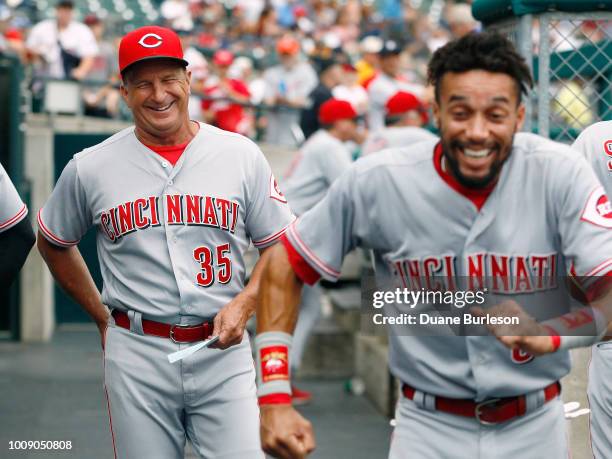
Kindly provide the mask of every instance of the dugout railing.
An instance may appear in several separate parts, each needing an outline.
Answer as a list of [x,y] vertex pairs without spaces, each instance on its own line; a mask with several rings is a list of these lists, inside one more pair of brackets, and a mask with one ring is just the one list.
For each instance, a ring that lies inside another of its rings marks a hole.
[[486,29],[498,30],[512,40],[531,67],[535,81],[535,86],[526,99],[527,119],[524,129],[559,141],[572,142],[583,128],[595,122],[612,118],[612,0],[557,1],[527,0],[476,0],[473,5],[473,16],[482,22]]

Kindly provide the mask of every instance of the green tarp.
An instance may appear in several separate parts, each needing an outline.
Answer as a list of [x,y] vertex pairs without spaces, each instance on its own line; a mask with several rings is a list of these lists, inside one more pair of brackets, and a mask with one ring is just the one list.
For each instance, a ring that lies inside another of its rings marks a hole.
[[536,0],[475,0],[472,7],[473,16],[478,20],[486,24],[498,21],[503,19],[530,14],[536,14],[551,11],[574,12],[603,11],[612,11],[612,0],[556,0],[552,1]]

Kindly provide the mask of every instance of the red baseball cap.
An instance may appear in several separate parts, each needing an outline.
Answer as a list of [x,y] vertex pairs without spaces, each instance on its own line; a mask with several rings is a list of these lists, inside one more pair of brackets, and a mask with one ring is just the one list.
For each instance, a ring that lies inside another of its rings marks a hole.
[[390,98],[388,100],[386,104],[386,112],[387,116],[399,115],[410,111],[417,110],[417,111],[422,110],[423,106],[419,99],[411,93],[403,91],[399,91]]
[[300,45],[298,41],[294,37],[290,36],[284,36],[278,40],[276,46],[276,50],[278,54],[283,54],[292,55],[297,53],[300,49]]
[[231,65],[234,60],[234,54],[227,50],[222,49],[215,52],[213,56],[213,61],[215,65],[222,66],[227,66]]
[[180,39],[176,33],[170,29],[157,26],[145,26],[128,33],[122,38],[119,48],[119,69],[122,74],[127,67],[138,62],[146,60],[162,58],[175,60],[187,66],[188,62],[183,59],[183,51]]
[[334,123],[336,121],[346,119],[354,119],[358,117],[358,115],[351,103],[345,100],[341,100],[332,98],[322,104],[319,109],[319,115],[318,117],[321,124],[325,125]]

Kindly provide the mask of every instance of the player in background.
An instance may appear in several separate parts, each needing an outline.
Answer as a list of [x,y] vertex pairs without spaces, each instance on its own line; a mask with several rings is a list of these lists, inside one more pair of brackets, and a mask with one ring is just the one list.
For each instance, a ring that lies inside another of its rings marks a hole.
[[[612,457],[612,341],[608,340],[612,337],[608,335],[608,339],[593,345],[589,371],[587,393],[591,411],[590,416],[590,429],[592,450],[596,459],[602,459]],[[604,188],[607,196],[612,196],[612,121],[602,121],[587,127],[577,138],[571,147],[581,153],[591,165]],[[602,200],[599,209],[601,215],[600,222],[608,228],[612,227],[612,209],[608,201]]]
[[[526,111],[520,99],[532,82],[528,67],[508,39],[494,33],[470,34],[437,50],[429,64],[429,81],[435,88],[434,116],[440,129],[440,141],[425,141],[406,149],[389,149],[356,162],[331,188],[323,200],[292,224],[267,261],[257,314],[258,334],[255,341],[263,450],[282,458],[302,458],[315,447],[311,426],[290,405],[290,381],[286,366],[267,368],[268,355],[290,348],[301,286],[322,279],[336,281],[344,255],[356,246],[373,249],[377,285],[414,285],[418,281],[435,282],[465,279],[483,283],[485,276],[513,281],[495,287],[505,295],[519,295],[521,305],[509,300],[487,310],[488,314],[511,314],[519,318],[520,326],[508,330],[487,326],[488,333],[458,336],[448,329],[407,337],[405,325],[387,325],[391,372],[403,383],[389,458],[422,457],[466,458],[495,456],[506,459],[524,456],[555,458],[569,455],[559,380],[570,371],[569,349],[593,344],[602,337],[611,316],[603,301],[581,311],[584,321],[570,331],[565,317],[552,317],[539,324],[533,316],[548,317],[551,311],[530,294],[537,287],[554,294],[557,284],[543,281],[571,272],[578,283],[612,272],[612,234],[590,216],[597,206],[591,199],[599,184],[590,167],[566,146],[532,134],[520,133]],[[404,309],[401,304],[389,303],[383,308],[386,316],[398,317]],[[595,298],[597,284],[582,284],[589,296]],[[427,304],[419,303],[414,312],[431,311]],[[563,304],[560,314],[568,313],[570,304]],[[475,316],[487,314],[475,309]]]
[[5,170],[0,163],[0,292],[6,292],[16,277],[24,263],[29,252],[35,241],[34,233],[27,217],[28,211],[27,207],[23,202]]
[[422,127],[427,123],[428,118],[425,107],[417,97],[410,93],[403,91],[399,91],[392,96],[387,102],[385,106],[385,127],[369,134],[362,148],[363,155],[367,155],[388,148],[392,148],[405,147],[411,144],[424,140],[430,140],[436,138],[436,136]]
[[[286,180],[281,187],[294,213],[298,216],[306,212],[322,200],[332,183],[349,168],[352,161],[352,155],[345,142],[358,140],[357,113],[349,102],[332,98],[323,103],[319,109],[318,118],[321,128],[308,139],[296,155],[286,176]],[[294,335],[294,342],[290,357],[292,373],[299,369],[307,341],[321,313],[321,288],[318,284],[303,288],[299,317]],[[292,400],[294,404],[303,404],[311,400],[311,394],[292,386]]]
[[[248,138],[188,119],[190,76],[178,36],[169,29],[148,25],[124,35],[119,50],[122,96],[134,115],[135,127],[126,128],[103,142],[74,155],[64,169],[48,201],[39,212],[39,250],[59,285],[97,322],[104,351],[104,378],[115,458],[183,458],[187,438],[200,458],[263,458],[258,433],[259,422],[253,361],[245,326],[256,305],[262,266],[258,261],[246,286],[244,254],[252,241],[263,256],[293,218],[262,153]],[[104,287],[100,295],[76,245],[89,228],[94,227]],[[212,337],[219,337],[214,348],[205,348],[172,365],[167,355]]]
[[412,93],[418,96],[422,96],[424,92],[424,88],[419,85],[411,83],[402,73],[401,57],[402,51],[400,44],[392,40],[386,40],[379,53],[380,63],[380,71],[367,87],[369,99],[368,113],[367,117],[368,129],[373,132],[384,127],[385,107],[387,100],[399,91],[404,91]]

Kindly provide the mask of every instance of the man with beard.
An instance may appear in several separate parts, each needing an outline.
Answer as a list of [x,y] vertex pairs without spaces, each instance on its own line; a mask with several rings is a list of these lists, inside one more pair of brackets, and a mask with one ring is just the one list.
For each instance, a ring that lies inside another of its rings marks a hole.
[[[532,82],[528,67],[509,41],[498,34],[470,34],[439,49],[430,61],[428,75],[435,90],[434,114],[442,140],[425,141],[408,148],[389,149],[356,162],[331,188],[325,199],[291,225],[278,246],[272,248],[262,282],[256,349],[263,450],[282,458],[302,458],[315,447],[311,426],[290,405],[289,362],[282,362],[290,348],[302,283],[313,284],[320,278],[336,282],[344,255],[357,246],[372,249],[378,287],[390,285],[420,290],[419,282],[484,282],[485,276],[498,280],[499,293],[533,300],[536,288],[552,295],[557,274],[571,272],[578,285],[593,275],[605,276],[612,271],[612,233],[589,217],[598,205],[609,204],[604,194],[591,197],[600,186],[591,168],[566,146],[532,134],[519,133],[526,111],[520,99]],[[403,384],[389,458],[418,457],[464,458],[469,457],[567,457],[568,447],[559,380],[570,371],[569,348],[591,345],[602,337],[607,321],[596,308],[583,311],[583,321],[573,335],[557,316],[539,324],[527,314],[527,303],[505,302],[488,310],[506,306],[530,328],[530,334],[520,327],[505,336],[491,325],[487,331],[455,334],[449,329],[418,329],[410,336],[405,326],[389,326],[390,368]],[[394,301],[383,306],[386,316],[398,316],[402,305]],[[432,310],[422,302],[414,305],[416,312]],[[535,312],[548,312],[548,305],[536,304]]]

